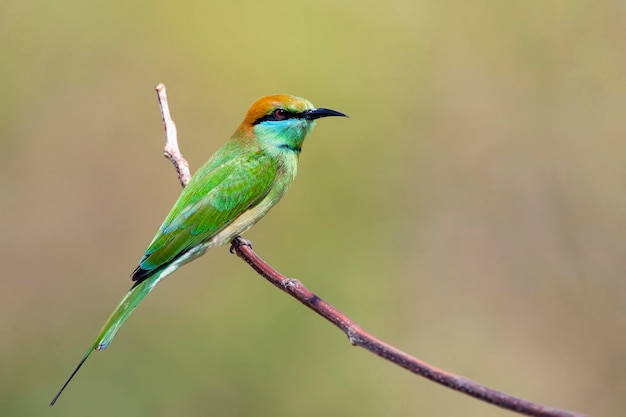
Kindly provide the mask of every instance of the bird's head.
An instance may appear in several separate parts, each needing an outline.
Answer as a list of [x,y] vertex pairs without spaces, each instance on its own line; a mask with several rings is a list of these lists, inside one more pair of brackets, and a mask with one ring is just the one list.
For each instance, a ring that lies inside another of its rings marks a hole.
[[303,141],[314,125],[316,119],[332,116],[339,116],[348,117],[344,114],[327,108],[316,108],[307,99],[283,94],[263,97],[256,101],[249,109],[244,120],[238,129],[239,136],[258,139],[261,144],[266,144],[281,148],[286,148],[299,151]]

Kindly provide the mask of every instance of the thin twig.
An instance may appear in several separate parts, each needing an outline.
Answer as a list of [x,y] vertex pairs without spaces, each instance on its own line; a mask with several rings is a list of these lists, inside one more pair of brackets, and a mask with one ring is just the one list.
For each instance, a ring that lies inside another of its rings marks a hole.
[[[359,346],[411,372],[452,389],[505,409],[529,416],[538,417],[585,417],[584,415],[539,404],[498,391],[461,376],[450,373],[428,364],[382,341],[363,330],[351,319],[307,289],[300,281],[285,277],[260,258],[253,250],[249,242],[237,236],[231,243],[231,252],[235,253],[247,263],[259,274],[275,286],[293,297],[329,321],[344,332],[352,345]],[[179,181],[183,187],[188,183],[190,176],[188,163],[179,151],[175,125],[169,115],[165,87],[162,83],[156,87],[163,118],[166,136],[165,154],[177,170]]]
[[188,163],[181,153],[179,149],[176,126],[170,115],[165,85],[161,83],[155,87],[158,97],[166,137],[166,141],[164,151],[164,156],[173,164],[177,171],[180,184],[185,187],[191,177]]
[[232,241],[231,248],[256,271],[274,285],[290,295],[332,323],[346,334],[351,344],[359,346],[416,374],[455,390],[508,410],[535,417],[583,417],[583,415],[538,404],[498,391],[473,381],[465,377],[450,373],[428,364],[382,341],[363,330],[351,319],[313,293],[297,280],[288,278],[278,272],[260,258],[252,249],[247,242],[238,237]]

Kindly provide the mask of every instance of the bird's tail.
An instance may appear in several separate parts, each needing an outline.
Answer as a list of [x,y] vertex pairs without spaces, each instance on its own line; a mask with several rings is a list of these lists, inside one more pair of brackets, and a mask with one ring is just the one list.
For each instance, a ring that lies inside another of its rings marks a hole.
[[103,350],[107,348],[120,328],[137,306],[154,287],[162,279],[170,272],[166,270],[158,271],[150,277],[133,286],[129,291],[121,302],[113,312],[101,329],[99,335],[83,357],[68,379],[51,402],[49,406],[53,406],[61,394],[78,371],[90,355],[95,350]]
[[151,277],[133,286],[128,292],[124,298],[113,312],[101,329],[99,334],[93,345],[91,346],[90,350],[103,350],[107,348],[119,330],[137,306],[157,284],[164,277],[162,273],[158,272]]

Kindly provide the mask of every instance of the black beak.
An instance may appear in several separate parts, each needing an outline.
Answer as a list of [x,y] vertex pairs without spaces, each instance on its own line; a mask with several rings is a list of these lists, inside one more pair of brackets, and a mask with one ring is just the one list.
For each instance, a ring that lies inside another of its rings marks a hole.
[[308,120],[314,120],[320,118],[334,116],[348,117],[348,116],[340,112],[333,110],[325,108],[313,108],[315,109],[308,110],[303,113],[303,117]]

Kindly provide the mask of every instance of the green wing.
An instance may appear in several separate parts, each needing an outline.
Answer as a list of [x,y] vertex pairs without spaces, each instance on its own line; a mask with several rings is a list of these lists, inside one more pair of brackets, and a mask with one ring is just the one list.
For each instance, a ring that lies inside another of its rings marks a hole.
[[242,213],[260,202],[268,193],[278,173],[278,161],[260,152],[256,152],[238,156],[218,163],[214,160],[210,160],[193,177],[182,193],[146,251],[132,277],[137,284],[169,264],[191,248],[210,239],[226,227]]

